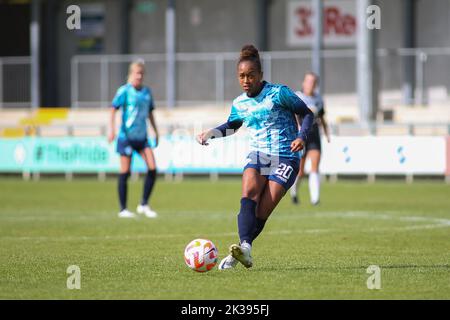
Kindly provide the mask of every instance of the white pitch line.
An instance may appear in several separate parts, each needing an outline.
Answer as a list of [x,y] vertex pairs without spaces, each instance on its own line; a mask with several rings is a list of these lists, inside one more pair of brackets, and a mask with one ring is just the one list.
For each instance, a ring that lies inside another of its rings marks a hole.
[[[450,219],[418,216],[395,216],[387,214],[380,214],[363,211],[354,211],[352,212],[331,212],[325,213],[303,214],[302,218],[328,218],[332,217],[345,218],[358,218],[388,220],[395,220],[411,222],[431,222],[431,224],[384,228],[371,228],[360,231],[369,232],[392,231],[404,231],[443,228],[450,227]],[[111,240],[132,240],[159,239],[183,237],[193,237],[192,233],[186,234],[157,234],[126,236],[112,236],[108,235],[102,236],[72,236],[66,237],[30,236],[6,236],[0,237],[1,240],[26,241],[88,241]],[[279,230],[267,231],[263,234],[270,235],[308,234],[325,233],[335,231],[338,229],[311,229],[289,230],[283,229]],[[215,236],[232,237],[236,237],[238,232],[229,232],[225,233],[216,233]],[[96,216],[83,216],[86,218],[93,218]],[[290,216],[279,216],[285,218]],[[218,214],[216,213],[216,219]]]
[[430,217],[416,216],[392,216],[396,213],[388,214],[379,214],[362,211],[356,211],[352,212],[339,212],[321,213],[314,215],[317,217],[322,217],[324,218],[332,216],[332,217],[349,218],[365,218],[369,219],[390,220],[395,220],[411,222],[432,222],[432,224],[422,225],[406,226],[402,227],[374,228],[370,228],[363,231],[369,232],[392,231],[399,231],[420,230],[442,228],[450,227],[450,220],[448,219]]
[[[6,236],[0,237],[1,240],[33,241],[88,241],[111,240],[134,240],[157,239],[171,238],[184,237],[192,237],[196,235],[192,234],[189,234],[151,234],[147,235],[121,236],[68,236],[57,237],[39,236],[20,236],[16,237],[10,236]],[[267,235],[286,235],[290,234],[313,233],[320,233],[332,231],[329,229],[307,229],[305,230],[288,230],[268,231],[264,233]],[[219,237],[238,237],[238,232],[228,232],[226,233],[214,233],[214,236]],[[202,236],[197,236],[200,238]]]

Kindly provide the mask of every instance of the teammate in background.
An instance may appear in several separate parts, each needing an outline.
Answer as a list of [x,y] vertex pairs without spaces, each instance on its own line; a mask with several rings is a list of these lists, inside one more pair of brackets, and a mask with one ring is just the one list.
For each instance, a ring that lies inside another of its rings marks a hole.
[[118,191],[120,206],[119,218],[131,218],[137,216],[127,209],[127,181],[130,175],[130,169],[133,150],[137,151],[146,163],[148,170],[144,184],[142,199],[140,203],[137,207],[137,212],[151,218],[157,217],[157,214],[149,207],[148,203],[156,178],[156,165],[154,156],[148,142],[147,131],[147,117],[155,133],[156,147],[158,143],[158,130],[152,112],[154,108],[153,100],[151,92],[149,88],[143,85],[144,74],[145,70],[143,62],[132,62],[129,67],[128,79],[127,83],[119,88],[112,102],[112,106],[110,114],[110,127],[109,142],[111,142],[116,138],[115,125],[116,111],[122,108],[122,120],[117,141],[117,151],[120,155],[120,172],[118,180]]
[[[253,264],[251,254],[252,243],[263,229],[266,222],[272,212],[295,180],[299,167],[299,153],[307,139],[313,120],[313,115],[304,102],[287,87],[283,85],[274,84],[263,81],[263,74],[258,50],[252,45],[247,45],[242,48],[237,66],[238,77],[240,85],[244,92],[234,100],[231,109],[231,113],[226,123],[214,129],[207,130],[197,136],[197,141],[203,145],[208,145],[209,139],[227,136],[232,134],[244,124],[248,128],[250,135],[250,150],[244,170],[242,180],[242,194],[240,210],[237,219],[240,243],[231,245],[229,249],[230,254],[219,263],[219,270],[234,268],[238,261],[248,268]],[[298,131],[297,122],[294,114],[300,115],[303,119],[301,131]]]
[[[315,92],[316,87],[318,83],[318,79],[317,75],[311,72],[305,73],[305,76],[302,85],[302,90],[295,93],[306,103],[306,104],[310,110],[314,112],[314,121],[310,135],[303,151],[303,155],[301,158],[299,174],[290,191],[293,204],[299,204],[298,195],[298,185],[304,175],[304,170],[306,159],[309,158],[311,162],[311,170],[309,174],[309,187],[311,204],[316,205],[319,203],[320,195],[320,180],[319,167],[321,155],[321,141],[320,137],[319,122],[322,126],[328,142],[330,142],[328,126],[324,116],[325,113],[324,104],[321,96]],[[298,123],[301,123],[301,119],[298,119]]]

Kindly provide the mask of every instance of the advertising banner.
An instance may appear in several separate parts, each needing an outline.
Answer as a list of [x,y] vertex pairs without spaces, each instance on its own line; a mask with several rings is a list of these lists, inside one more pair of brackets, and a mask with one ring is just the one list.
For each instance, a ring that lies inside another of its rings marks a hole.
[[[320,165],[320,171],[325,174],[444,174],[448,171],[449,141],[447,137],[419,137],[401,136],[379,137],[340,137],[332,137],[331,143],[322,140],[322,159]],[[94,137],[40,138],[8,139],[0,139],[0,172],[45,172],[58,173],[71,172],[76,173],[119,172],[119,156],[116,152],[116,143],[109,144],[105,137]],[[208,173],[241,173],[249,150],[247,137],[238,135],[210,141],[208,146],[199,145],[191,135],[160,136],[158,147],[153,149],[159,172]],[[144,162],[140,156],[133,156],[132,171],[143,172],[147,170]],[[306,171],[310,170],[307,162]]]
[[338,174],[444,174],[446,165],[446,137],[423,137],[391,136],[389,137],[333,137],[331,143],[327,143],[324,139],[322,142],[323,151],[320,169],[323,173]]

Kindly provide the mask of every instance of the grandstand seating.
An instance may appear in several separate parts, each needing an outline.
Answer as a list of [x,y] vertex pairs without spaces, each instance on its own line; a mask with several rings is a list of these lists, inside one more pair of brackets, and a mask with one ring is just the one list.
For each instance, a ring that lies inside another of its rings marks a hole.
[[[43,136],[93,136],[106,135],[109,121],[108,109],[95,109],[41,108],[35,111],[28,109],[0,109],[0,137],[17,137],[38,135]],[[372,134],[381,135],[448,135],[450,128],[450,108],[445,105],[440,105],[424,107],[396,106],[391,106],[385,109],[393,110],[393,120],[388,122],[379,121],[375,132],[357,123],[358,113],[358,108],[341,105],[338,99],[334,102],[331,98],[327,103],[326,116],[334,134],[355,136]],[[176,128],[186,129],[191,132],[200,130],[223,123],[227,119],[229,112],[229,106],[212,106],[174,108],[169,110],[160,105],[155,111],[155,115],[161,135],[169,132]],[[118,116],[117,124],[121,123]]]

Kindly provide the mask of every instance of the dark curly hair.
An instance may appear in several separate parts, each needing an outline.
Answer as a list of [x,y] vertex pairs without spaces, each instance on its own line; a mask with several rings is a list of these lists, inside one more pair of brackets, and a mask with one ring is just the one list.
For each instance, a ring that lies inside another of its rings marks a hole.
[[248,44],[243,46],[240,52],[240,56],[238,61],[238,65],[242,62],[246,61],[250,61],[255,63],[257,68],[260,73],[262,70],[261,62],[258,50],[254,45]]

